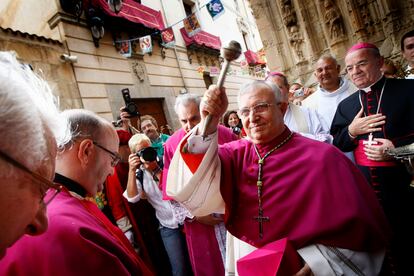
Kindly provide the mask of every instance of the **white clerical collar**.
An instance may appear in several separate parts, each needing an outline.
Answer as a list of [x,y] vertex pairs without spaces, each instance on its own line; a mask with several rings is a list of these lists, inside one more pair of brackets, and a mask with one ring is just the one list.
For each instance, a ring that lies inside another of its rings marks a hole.
[[364,91],[366,93],[370,92],[372,90],[371,87],[375,85],[377,83],[384,77],[382,73],[380,77],[380,78],[371,85],[365,88],[361,88],[360,90]]

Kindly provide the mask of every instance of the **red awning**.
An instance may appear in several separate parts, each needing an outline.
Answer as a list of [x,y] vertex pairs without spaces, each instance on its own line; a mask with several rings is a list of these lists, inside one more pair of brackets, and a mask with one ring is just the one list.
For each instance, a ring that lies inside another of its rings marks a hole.
[[183,38],[185,42],[186,46],[188,46],[192,44],[197,44],[195,45],[203,46],[217,50],[221,50],[221,42],[220,38],[204,31],[199,31],[198,33],[191,37],[190,38],[184,28],[181,28],[180,30]]
[[92,6],[99,7],[104,10],[105,13],[111,16],[116,17],[123,18],[131,22],[141,24],[149,28],[161,30],[165,29],[162,15],[160,11],[154,10],[144,5],[138,3],[132,0],[124,0],[120,12],[117,14],[111,11],[108,5],[106,0],[92,0]]
[[267,63],[259,57],[258,54],[253,51],[249,50],[248,50],[244,53],[247,63],[250,65],[263,65]]

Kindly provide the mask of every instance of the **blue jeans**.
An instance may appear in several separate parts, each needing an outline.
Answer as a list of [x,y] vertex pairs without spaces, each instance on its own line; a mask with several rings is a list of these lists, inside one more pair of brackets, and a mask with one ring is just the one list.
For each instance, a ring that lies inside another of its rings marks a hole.
[[181,230],[182,227],[175,229],[168,228],[160,225],[160,234],[163,241],[164,246],[168,255],[169,259],[172,269],[172,274],[175,276],[183,276],[192,275],[192,272],[189,260],[187,248],[185,237]]

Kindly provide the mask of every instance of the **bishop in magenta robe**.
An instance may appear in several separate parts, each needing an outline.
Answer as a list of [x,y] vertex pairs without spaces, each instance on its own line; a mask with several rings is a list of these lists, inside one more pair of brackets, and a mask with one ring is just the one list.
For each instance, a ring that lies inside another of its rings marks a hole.
[[[372,190],[361,173],[346,156],[333,146],[311,140],[291,132],[284,124],[275,86],[261,81],[255,81],[241,89],[240,96],[244,114],[254,112],[244,116],[243,125],[248,131],[249,139],[243,139],[219,146],[214,126],[208,127],[207,137],[200,137],[200,126],[195,127],[181,142],[172,159],[166,187],[167,194],[183,204],[196,216],[216,212],[224,211],[226,228],[238,240],[256,249],[275,241],[287,238],[304,260],[315,275],[352,275],[356,271],[368,275],[377,275],[380,271],[388,238],[388,226],[383,212]],[[225,94],[212,86],[203,98],[206,103],[200,107],[217,118],[221,112],[214,109],[227,102]]]

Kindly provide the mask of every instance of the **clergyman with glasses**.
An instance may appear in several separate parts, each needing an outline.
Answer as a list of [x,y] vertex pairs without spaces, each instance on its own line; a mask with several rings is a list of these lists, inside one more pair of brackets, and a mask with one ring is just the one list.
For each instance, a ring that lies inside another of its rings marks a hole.
[[61,131],[65,129],[65,123],[58,115],[58,110],[54,102],[54,98],[48,85],[32,71],[30,67],[17,61],[15,54],[11,52],[0,52],[0,152],[0,259],[5,255],[7,249],[25,234],[34,236],[39,235],[47,230],[48,224],[46,206],[54,196],[45,199],[46,192],[51,188],[50,194],[58,194],[60,187],[52,183],[55,167],[56,148],[55,136],[64,137]]
[[[218,122],[229,104],[225,91],[212,86],[205,92],[200,108],[202,116],[201,124],[205,123],[207,114],[211,115],[211,124],[207,129],[207,138],[201,137],[200,126],[195,127],[181,142],[172,160],[167,181],[167,194],[187,206],[194,216],[223,211],[226,227],[231,234],[227,244],[234,245],[227,248],[227,271],[245,273],[247,259],[236,261],[247,253],[262,254],[254,250],[266,246],[281,246],[287,239],[295,250],[287,251],[280,267],[285,269],[281,275],[339,275],[378,275],[382,265],[387,237],[387,225],[385,217],[373,192],[362,175],[346,156],[330,145],[309,139],[291,131],[284,125],[280,94],[274,84],[263,81],[253,81],[241,87],[238,98],[239,114],[248,137],[218,147],[216,133]],[[275,260],[262,262],[256,258],[253,265],[259,272],[279,263]]]
[[335,138],[333,144],[343,151],[353,151],[357,165],[375,191],[378,198],[390,223],[392,231],[392,239],[387,258],[390,269],[389,275],[394,271],[396,275],[411,275],[413,270],[411,263],[414,258],[414,239],[413,235],[414,229],[410,220],[414,209],[414,187],[410,185],[412,177],[402,163],[398,162],[386,154],[387,149],[404,146],[414,142],[414,80],[408,79],[388,79],[382,75],[381,68],[384,62],[379,50],[376,46],[370,43],[358,43],[350,48],[345,57],[345,63],[348,76],[359,90],[341,102],[338,106],[331,128],[331,133]]
[[[86,197],[94,195],[103,188],[103,184],[107,176],[113,173],[113,168],[120,160],[118,153],[119,139],[115,130],[111,124],[90,111],[74,109],[61,112],[62,116],[66,118],[69,124],[71,139],[63,143],[58,143],[58,152],[56,160],[56,172],[54,181],[62,186],[61,191],[48,206],[49,228],[46,233],[38,237],[24,237],[8,250],[8,254],[0,263],[0,275],[28,275],[34,273],[38,275],[152,275],[152,273],[142,261],[120,229],[113,225],[98,208],[96,204]],[[53,193],[46,195],[46,202]]]

